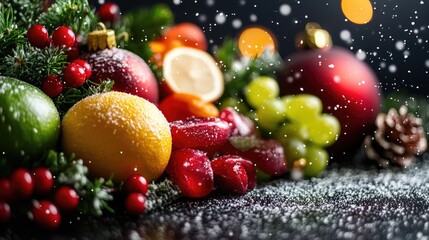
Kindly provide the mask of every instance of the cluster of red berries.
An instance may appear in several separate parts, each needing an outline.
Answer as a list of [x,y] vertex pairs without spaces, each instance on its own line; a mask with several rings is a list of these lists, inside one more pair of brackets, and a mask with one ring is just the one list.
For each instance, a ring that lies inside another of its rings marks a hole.
[[55,229],[61,224],[61,216],[60,212],[71,212],[77,209],[80,200],[78,194],[74,188],[65,185],[54,187],[54,178],[50,170],[44,167],[39,167],[29,171],[23,168],[15,169],[9,178],[0,179],[0,222],[6,222],[11,218],[12,214],[10,205],[22,203],[24,201],[33,199],[31,206],[30,215],[33,221],[42,228],[49,229]]
[[85,60],[79,59],[75,59],[68,64],[63,71],[62,80],[60,76],[51,74],[43,79],[41,88],[44,93],[50,97],[57,97],[63,91],[65,87],[70,88],[76,88],[82,86],[85,81],[90,78],[92,73],[91,66]]
[[148,192],[148,183],[146,179],[142,176],[137,174],[133,174],[129,177],[128,177],[124,183],[123,190],[127,195],[125,199],[124,207],[127,213],[134,215],[136,215],[144,213],[146,209],[146,198],[145,196]]
[[63,26],[56,28],[52,34],[52,37],[50,38],[47,30],[44,26],[36,24],[31,27],[27,32],[27,36],[29,43],[33,46],[38,48],[55,47],[63,49],[68,57],[69,64],[64,68],[62,78],[57,75],[47,75],[42,81],[41,89],[50,97],[57,97],[62,92],[65,87],[70,88],[75,88],[79,87],[88,79],[89,79],[92,73],[90,65],[85,60],[77,59],[80,53],[80,41],[76,39],[75,33],[70,28]]
[[[29,215],[32,221],[40,227],[44,229],[53,230],[58,228],[61,223],[61,213],[70,214],[77,210],[80,202],[80,197],[77,191],[71,186],[55,184],[54,177],[49,169],[44,167],[39,167],[29,171],[23,168],[15,169],[9,178],[0,179],[0,223],[5,223],[9,221],[12,216],[12,209],[16,207],[17,209],[30,203]],[[146,208],[146,198],[145,196],[148,192],[148,182],[142,175],[132,174],[124,183],[121,193],[126,194],[124,205],[126,212],[133,215],[144,213]]]
[[[256,185],[256,168],[272,176],[283,175],[286,171],[286,165],[283,148],[279,143],[269,140],[263,140],[258,137],[255,125],[251,120],[231,108],[227,108],[222,110],[218,118],[189,118],[185,120],[174,121],[170,123],[173,149],[167,170],[172,180],[179,188],[184,196],[195,198],[204,197],[211,193],[214,187],[222,191],[235,194],[243,194],[249,189],[253,189]],[[241,141],[243,147],[232,143]]]

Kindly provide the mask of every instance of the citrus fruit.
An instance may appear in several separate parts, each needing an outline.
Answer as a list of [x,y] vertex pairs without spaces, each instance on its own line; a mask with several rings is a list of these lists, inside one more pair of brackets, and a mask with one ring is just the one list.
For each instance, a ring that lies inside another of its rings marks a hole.
[[224,82],[222,73],[212,56],[206,52],[197,49],[186,47],[179,47],[173,49],[166,54],[163,65],[163,74],[166,85],[175,93],[187,93],[199,96],[203,101],[212,102],[218,99],[222,95],[224,88]]
[[219,111],[214,104],[210,102],[206,102],[202,100],[198,97],[194,95],[181,93],[177,93],[169,96],[162,100],[158,107],[162,112],[168,121],[171,122],[177,120],[184,120],[190,117],[200,117],[204,118],[211,117],[216,117],[219,115]]
[[0,157],[3,156],[10,161],[36,160],[47,150],[55,148],[58,141],[60,130],[60,116],[52,100],[38,88],[32,85],[16,79],[7,77],[0,76]]
[[89,173],[93,176],[98,177],[111,178],[116,181],[124,181],[132,174],[139,174],[143,176],[149,181],[156,179],[161,175],[167,165],[171,153],[172,143],[169,123],[155,105],[142,98],[122,92],[108,92],[90,96],[76,103],[64,116],[62,124],[62,145],[65,152],[69,154],[73,153],[84,161],[89,169]]
[[163,33],[164,38],[167,42],[171,42],[177,40],[181,42],[184,46],[196,48],[205,51],[207,50],[207,41],[205,35],[200,27],[192,23],[186,22],[180,23],[175,25],[168,29]]

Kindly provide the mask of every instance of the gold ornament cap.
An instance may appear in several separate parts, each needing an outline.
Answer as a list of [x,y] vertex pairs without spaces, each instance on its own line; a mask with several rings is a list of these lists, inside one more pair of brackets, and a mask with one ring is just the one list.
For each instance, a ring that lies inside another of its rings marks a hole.
[[296,47],[300,49],[328,49],[332,47],[332,40],[330,34],[326,30],[322,29],[320,25],[318,23],[310,22],[306,24],[305,28],[305,32],[299,33],[295,39]]
[[106,26],[101,22],[100,21],[97,25],[97,29],[89,33],[88,36],[87,42],[88,48],[89,51],[104,50],[104,49],[109,48],[116,47],[116,38],[114,30],[108,29],[106,29]]

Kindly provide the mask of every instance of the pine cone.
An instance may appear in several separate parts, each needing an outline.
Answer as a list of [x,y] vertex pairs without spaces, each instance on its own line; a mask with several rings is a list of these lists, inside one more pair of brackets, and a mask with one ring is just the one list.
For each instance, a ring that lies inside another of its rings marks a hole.
[[366,137],[364,141],[364,150],[368,158],[378,162],[379,166],[386,168],[390,166],[398,166],[404,168],[410,165],[414,162],[415,156],[424,152],[427,147],[427,143],[426,134],[422,126],[422,120],[409,113],[406,106],[401,106],[398,113],[395,108],[390,109],[387,114],[381,112],[376,119],[376,129],[373,134]]

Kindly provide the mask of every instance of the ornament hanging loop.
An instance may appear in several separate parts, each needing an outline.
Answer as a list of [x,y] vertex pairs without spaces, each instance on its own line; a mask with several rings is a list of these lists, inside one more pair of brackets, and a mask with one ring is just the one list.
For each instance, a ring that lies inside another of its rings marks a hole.
[[88,34],[88,40],[87,42],[89,51],[103,50],[107,48],[111,48],[116,47],[116,38],[114,30],[108,29],[106,29],[106,26],[101,22],[100,21],[97,25],[96,30],[93,31]]
[[296,43],[297,48],[302,49],[328,49],[332,47],[332,40],[330,35],[326,30],[322,29],[320,25],[318,23],[310,22],[306,24],[305,28],[305,32],[298,34],[295,41]]

